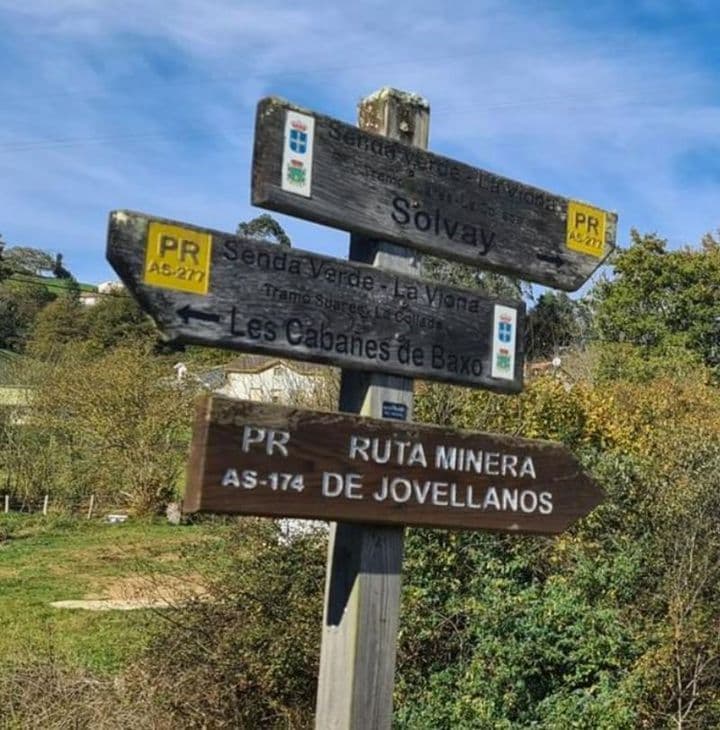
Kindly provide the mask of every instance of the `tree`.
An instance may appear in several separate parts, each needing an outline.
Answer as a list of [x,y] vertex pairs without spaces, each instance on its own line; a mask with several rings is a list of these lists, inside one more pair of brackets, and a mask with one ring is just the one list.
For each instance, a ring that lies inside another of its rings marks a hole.
[[101,296],[95,305],[84,308],[83,315],[82,331],[88,345],[94,353],[99,353],[123,343],[128,344],[145,342],[151,345],[155,340],[157,332],[150,318],[144,314],[133,298],[127,292],[121,291]]
[[209,564],[213,568],[204,577],[208,600],[186,601],[163,611],[162,620],[152,625],[149,647],[130,679],[142,698],[153,698],[152,709],[162,708],[167,727],[262,728],[312,728],[318,667],[326,545],[324,533],[312,533],[284,540],[276,521],[246,518],[235,523],[231,533],[219,534],[197,546],[198,570]]
[[51,254],[36,248],[23,246],[14,246],[6,250],[5,257],[6,261],[13,272],[36,276],[40,275],[44,272],[53,272],[56,265],[56,258]]
[[12,272],[12,271],[7,261],[5,251],[5,243],[2,239],[2,234],[0,234],[0,282],[9,276]]
[[55,299],[45,286],[29,282],[17,281],[10,279],[0,282],[0,348],[7,348],[18,352],[24,350],[35,320],[42,309]]
[[[552,540],[467,532],[411,530],[406,538],[395,723],[400,728],[626,728],[649,727],[703,728],[720,726],[720,541],[717,528],[720,512],[716,475],[720,466],[720,403],[716,389],[701,379],[665,378],[645,383],[578,383],[568,390],[556,378],[530,381],[522,394],[510,398],[479,390],[467,391],[454,416],[454,426],[561,440],[573,449],[606,493],[606,501],[582,521]],[[419,393],[414,417],[433,422],[445,416],[444,405]]]
[[57,253],[53,265],[52,272],[55,277],[61,279],[70,279],[74,280],[73,275],[64,266],[62,262],[63,260],[63,256],[61,253]]
[[526,356],[528,360],[551,357],[570,347],[581,345],[590,327],[590,311],[583,301],[572,300],[566,293],[544,292],[538,299],[535,305],[528,313],[526,331]]
[[69,501],[94,494],[108,503],[132,508],[138,513],[152,513],[175,497],[179,479],[185,465],[194,391],[178,383],[169,363],[155,357],[145,343],[118,346],[104,354],[88,359],[84,346],[80,343],[61,349],[51,362],[38,364],[26,377],[32,392],[31,406],[21,424],[8,423],[5,427],[5,447],[0,454],[0,462],[17,496],[36,497],[38,490]]
[[282,246],[291,247],[292,243],[282,226],[270,215],[265,213],[249,221],[239,223],[237,229],[237,234],[243,236],[269,242],[274,242]]
[[[61,253],[54,256],[44,251],[31,247],[17,246],[4,250],[3,243],[0,239],[0,347],[22,350],[25,346],[36,319],[41,311],[57,297],[44,286],[44,281],[48,277],[38,278],[42,273],[52,273],[55,278],[68,280],[67,289],[69,295],[75,299],[79,299],[79,289],[73,275],[63,266]],[[50,318],[68,308],[58,304],[57,311],[47,316]]]
[[78,296],[69,294],[60,297],[48,305],[38,313],[32,333],[27,346],[28,353],[33,357],[42,360],[48,361],[59,358],[66,343],[85,339],[87,333],[84,306],[80,301]]
[[443,258],[424,255],[422,259],[422,271],[423,275],[433,280],[457,287],[469,289],[480,290],[488,296],[511,299],[520,299],[530,294],[530,287],[526,283],[508,276],[488,271],[483,271],[467,264],[449,261]]
[[600,339],[606,342],[631,344],[640,348],[648,357],[668,352],[676,348],[682,348],[694,353],[706,364],[713,365],[717,357],[720,334],[720,244],[711,234],[703,238],[701,250],[686,248],[668,252],[666,241],[653,234],[641,235],[633,229],[631,246],[617,253],[613,262],[615,275],[613,279],[601,281],[594,289],[596,327]]
[[100,296],[96,305],[86,306],[80,300],[77,291],[72,291],[58,298],[46,307],[37,315],[28,346],[28,352],[34,357],[45,361],[57,359],[66,345],[70,343],[81,343],[88,357],[93,357],[121,344],[145,344],[151,347],[156,341],[156,331],[151,321],[127,293],[121,292]]

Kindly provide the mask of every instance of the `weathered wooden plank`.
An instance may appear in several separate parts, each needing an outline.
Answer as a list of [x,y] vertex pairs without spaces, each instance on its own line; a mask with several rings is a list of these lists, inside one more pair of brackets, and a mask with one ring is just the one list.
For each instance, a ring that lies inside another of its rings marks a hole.
[[399,616],[404,528],[334,522],[330,541],[323,627],[323,635],[315,727],[319,730],[361,730],[368,728],[387,730],[391,727],[395,661]]
[[599,504],[603,496],[566,447],[559,443],[456,430],[397,421],[371,419],[345,414],[305,411],[281,406],[210,397],[201,407],[196,420],[184,510],[193,511],[322,519],[387,524],[548,534],[559,533]]
[[274,97],[261,100],[257,110],[251,198],[254,204],[346,230],[389,241],[542,284],[572,291],[583,284],[615,246],[617,215],[382,136],[296,106]]
[[[391,727],[395,663],[400,604],[401,573],[404,538],[404,528],[340,523],[332,524],[329,546],[327,579],[315,724],[318,729],[364,730],[369,727],[385,730]],[[375,417],[412,420],[413,404],[413,379],[393,375],[344,370],[341,379],[340,410]],[[385,87],[362,101],[358,106],[360,127],[424,148],[428,145],[429,105],[420,97]],[[404,274],[414,274],[420,269],[417,253],[389,242],[364,239],[353,233],[348,258],[370,264],[377,268]]]
[[524,303],[489,299],[476,292],[459,289],[368,266],[127,211],[115,211],[110,217],[107,257],[123,281],[168,337],[186,342],[329,363],[346,367],[479,386],[500,392],[517,392],[522,390]]

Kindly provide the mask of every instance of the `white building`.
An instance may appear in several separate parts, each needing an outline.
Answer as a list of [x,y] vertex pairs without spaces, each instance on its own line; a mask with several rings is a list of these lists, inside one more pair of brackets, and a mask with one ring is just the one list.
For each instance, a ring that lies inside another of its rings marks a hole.
[[191,373],[184,362],[177,362],[173,367],[177,381],[195,380],[205,389],[219,395],[237,399],[265,402],[276,402],[311,407],[320,405],[319,399],[328,392],[328,387],[336,371],[331,367],[306,363],[278,358],[247,354],[237,357],[224,365],[212,368],[201,373]]
[[295,403],[308,400],[324,383],[329,373],[329,368],[308,363],[291,360],[254,355],[243,355],[214,370],[222,370],[224,377],[219,385],[209,385],[215,393],[238,399],[273,402]]
[[80,302],[86,306],[93,306],[97,304],[101,296],[106,295],[111,295],[123,291],[125,287],[120,281],[109,281],[100,284],[96,287],[92,285],[81,285]]
[[[239,399],[302,405],[313,408],[318,406],[317,396],[321,389],[326,388],[335,371],[331,367],[271,357],[244,354],[224,365],[206,372],[198,380],[213,393]],[[318,531],[327,532],[329,524],[323,521],[283,518],[276,521],[281,529],[280,542],[288,542],[307,533]],[[174,366],[179,380],[188,377],[187,367],[181,362]]]

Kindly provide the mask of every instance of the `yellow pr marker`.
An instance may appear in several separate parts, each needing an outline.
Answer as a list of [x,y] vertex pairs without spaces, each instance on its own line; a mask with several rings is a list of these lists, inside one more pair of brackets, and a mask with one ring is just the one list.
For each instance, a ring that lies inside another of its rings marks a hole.
[[150,222],[148,230],[143,283],[153,286],[203,295],[207,294],[209,286],[212,239],[210,234],[159,222]]
[[603,254],[605,247],[606,221],[606,211],[578,202],[570,200],[568,204],[566,244],[569,249],[600,258]]

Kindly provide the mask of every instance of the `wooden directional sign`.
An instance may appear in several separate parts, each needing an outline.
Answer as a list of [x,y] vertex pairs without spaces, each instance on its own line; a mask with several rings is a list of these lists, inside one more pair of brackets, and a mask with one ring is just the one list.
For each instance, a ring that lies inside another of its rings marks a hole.
[[125,211],[111,213],[107,255],[117,274],[168,337],[188,342],[334,364],[347,368],[383,372],[485,387],[502,393],[522,390],[524,303],[489,300],[474,292],[423,281],[360,264]]
[[381,420],[337,413],[305,411],[282,406],[209,396],[198,402],[183,510],[279,517],[283,516],[376,523],[534,533],[558,533],[589,512],[605,498],[603,492],[588,477],[566,447],[558,443]]
[[252,201],[256,205],[383,240],[389,240],[433,254],[572,292],[584,283],[615,246],[617,215],[584,203],[559,196],[364,130],[294,106],[278,98],[265,98],[258,104],[252,182]]

